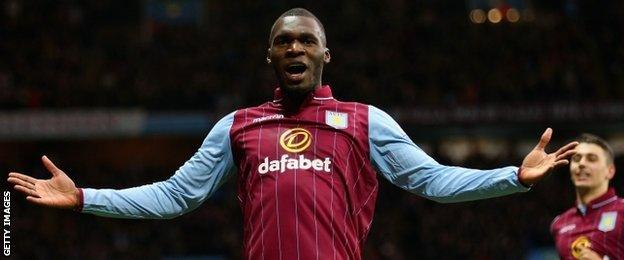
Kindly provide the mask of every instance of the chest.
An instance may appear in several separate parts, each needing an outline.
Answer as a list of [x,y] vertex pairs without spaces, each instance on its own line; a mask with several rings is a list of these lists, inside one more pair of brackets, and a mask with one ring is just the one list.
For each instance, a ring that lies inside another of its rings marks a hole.
[[242,110],[235,115],[235,119],[231,134],[233,152],[239,168],[243,174],[250,173],[254,175],[281,174],[292,172],[305,172],[321,174],[329,174],[352,168],[355,162],[360,164],[369,158],[368,145],[368,108],[358,103],[320,102],[307,107],[296,113],[286,113],[278,107],[267,106]]
[[581,246],[589,246],[595,251],[603,255],[613,255],[614,252],[624,252],[624,249],[620,241],[624,238],[624,216],[623,211],[612,207],[607,207],[598,211],[590,212],[585,216],[578,214],[574,214],[563,216],[559,219],[554,231],[555,233],[557,247],[560,253],[567,256],[572,257],[575,251]]
[[316,203],[333,205],[335,199],[355,202],[343,207],[354,207],[360,199],[355,191],[373,191],[376,186],[376,176],[370,162],[368,130],[368,111],[365,106],[348,104],[311,105],[299,113],[289,115],[275,108],[265,107],[240,111],[236,114],[231,133],[232,150],[239,174],[239,191],[243,204],[252,206],[260,198],[266,199],[262,204],[271,205],[272,201],[265,195],[268,189],[283,198],[289,198],[299,203],[310,202],[310,206]]

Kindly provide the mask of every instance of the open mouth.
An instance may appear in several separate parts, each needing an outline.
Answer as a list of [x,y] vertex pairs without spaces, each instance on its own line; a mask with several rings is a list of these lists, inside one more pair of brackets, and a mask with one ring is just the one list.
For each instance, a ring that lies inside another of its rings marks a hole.
[[303,80],[304,73],[306,72],[307,68],[306,64],[300,63],[292,63],[294,64],[287,65],[285,69],[286,74],[290,81],[299,81]]

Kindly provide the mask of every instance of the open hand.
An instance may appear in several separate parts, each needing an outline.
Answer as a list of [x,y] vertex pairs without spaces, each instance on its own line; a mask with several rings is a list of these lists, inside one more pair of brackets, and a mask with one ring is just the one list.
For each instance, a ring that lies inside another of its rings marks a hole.
[[521,183],[530,186],[537,182],[547,175],[550,171],[556,167],[569,164],[569,160],[565,159],[577,152],[573,149],[578,145],[578,142],[570,142],[553,153],[546,153],[545,149],[551,138],[552,134],[552,128],[547,128],[544,133],[543,133],[539,142],[533,149],[524,159],[520,168],[518,177]]
[[63,171],[59,169],[44,155],[42,161],[47,170],[51,172],[52,178],[46,180],[36,179],[30,176],[15,172],[9,173],[8,182],[15,184],[14,189],[27,195],[26,199],[30,202],[41,205],[55,208],[74,209],[80,205],[79,196],[79,192],[74,183]]

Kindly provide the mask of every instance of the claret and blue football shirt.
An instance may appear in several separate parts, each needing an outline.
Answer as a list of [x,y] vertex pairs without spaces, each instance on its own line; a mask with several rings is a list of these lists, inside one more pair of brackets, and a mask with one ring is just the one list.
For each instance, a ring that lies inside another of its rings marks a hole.
[[372,106],[353,102],[343,102],[333,99],[330,86],[322,86],[312,92],[297,111],[287,110],[282,103],[282,92],[277,88],[274,100],[255,107],[238,110],[223,117],[212,129],[197,152],[166,181],[122,190],[100,189],[83,189],[83,212],[103,216],[129,218],[173,218],[196,208],[232,175],[238,174],[238,199],[243,212],[244,230],[244,256],[248,259],[360,259],[363,245],[371,226],[378,191],[377,173],[396,185],[412,193],[440,202],[455,202],[488,198],[527,190],[517,179],[517,166],[490,170],[478,170],[440,165],[415,145],[394,120],[384,112]]
[[579,204],[575,207],[569,209],[554,219],[551,225],[551,233],[554,239],[556,248],[561,259],[578,259],[581,247],[588,247],[602,257],[602,259],[617,260],[624,259],[624,199],[617,197],[615,189],[610,188],[606,193],[591,201],[587,205]]

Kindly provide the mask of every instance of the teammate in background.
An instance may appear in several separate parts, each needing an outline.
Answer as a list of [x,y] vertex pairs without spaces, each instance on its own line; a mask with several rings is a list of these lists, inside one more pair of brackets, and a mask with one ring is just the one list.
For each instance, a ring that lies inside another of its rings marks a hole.
[[617,197],[613,188],[609,188],[609,181],[613,178],[616,171],[614,163],[613,151],[605,140],[597,136],[589,134],[583,134],[577,140],[579,144],[576,149],[576,154],[572,156],[570,166],[571,179],[576,191],[576,205],[555,218],[551,226],[551,232],[554,238],[559,255],[563,259],[624,259],[624,200]]
[[547,129],[536,146],[524,159],[520,168],[511,166],[492,170],[478,170],[440,165],[416,146],[399,126],[388,114],[370,105],[333,99],[330,87],[322,84],[323,66],[331,61],[322,23],[308,10],[296,8],[283,13],[275,22],[270,33],[267,61],[274,69],[278,82],[274,100],[261,105],[232,112],[216,123],[197,152],[169,180],[123,190],[77,188],[69,177],[44,156],[42,162],[52,174],[52,179],[42,180],[18,173],[10,173],[8,181],[15,184],[15,189],[26,194],[28,201],[45,206],[70,209],[102,216],[125,218],[174,218],[195,209],[231,176],[238,172],[238,198],[243,212],[244,256],[249,259],[361,259],[362,248],[372,223],[378,188],[377,173],[409,192],[440,202],[456,202],[489,198],[525,191],[554,168],[569,163],[566,159],[574,153],[575,141],[552,153],[546,153],[545,149],[552,135],[552,129]]

